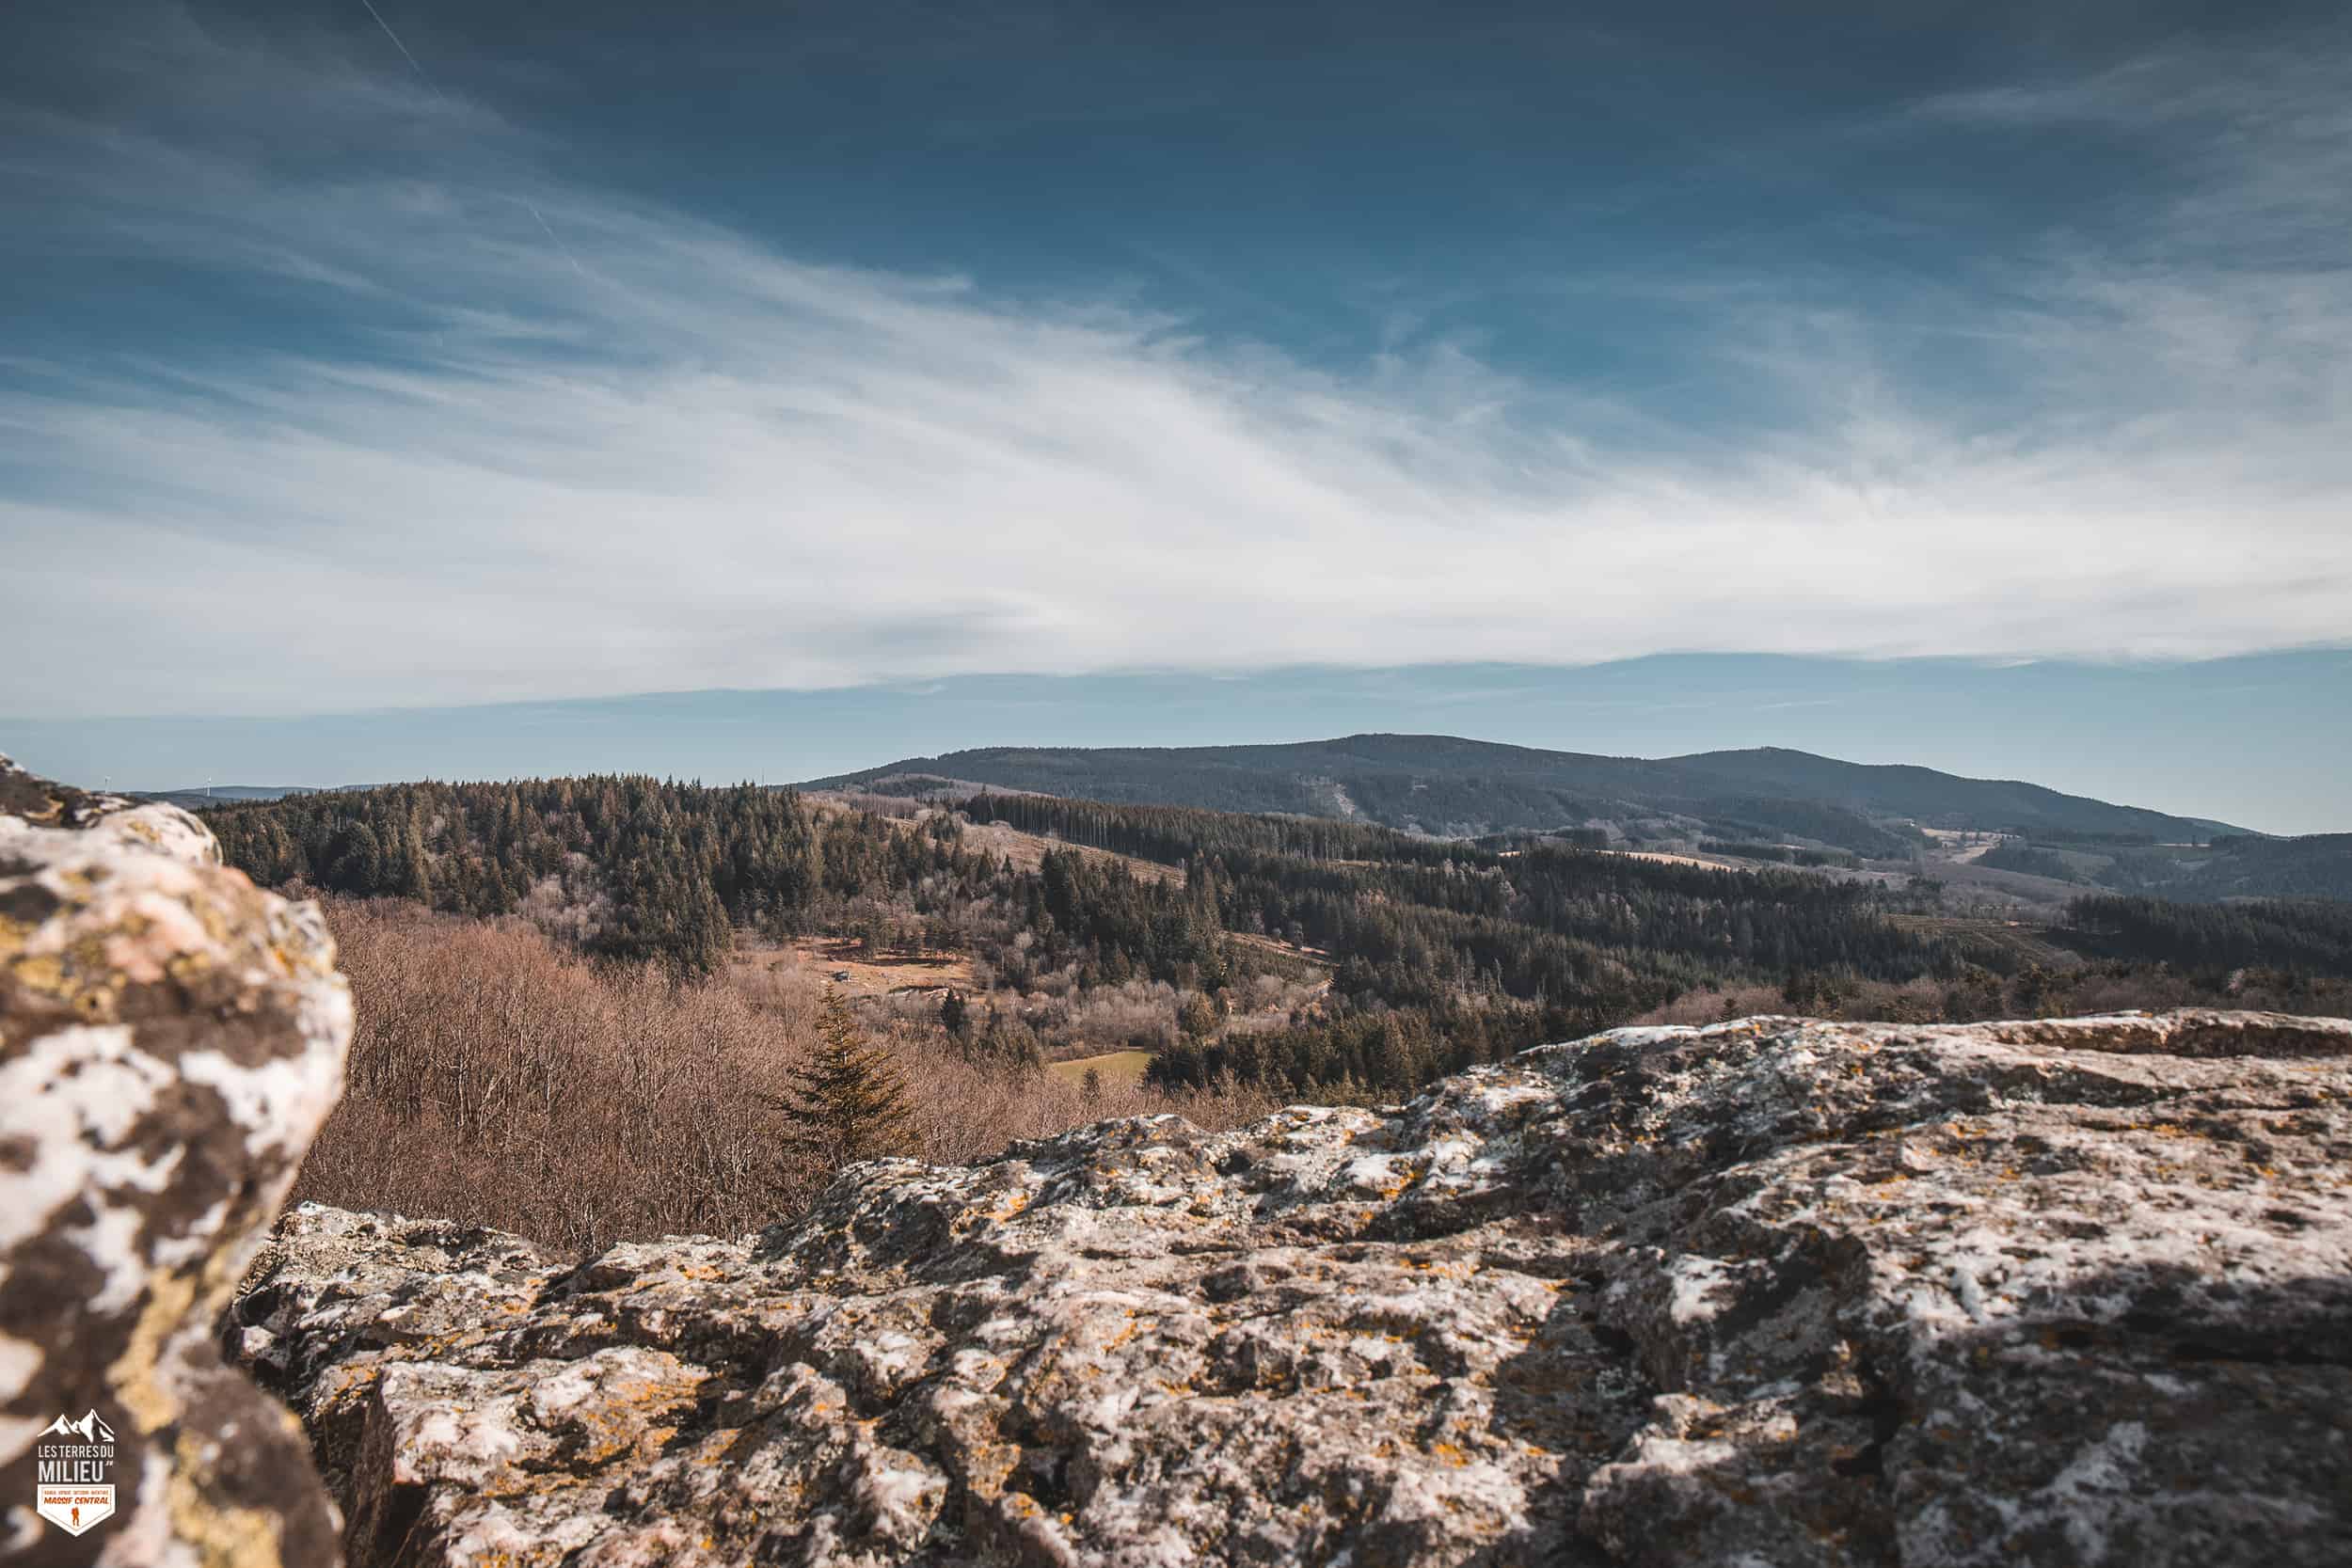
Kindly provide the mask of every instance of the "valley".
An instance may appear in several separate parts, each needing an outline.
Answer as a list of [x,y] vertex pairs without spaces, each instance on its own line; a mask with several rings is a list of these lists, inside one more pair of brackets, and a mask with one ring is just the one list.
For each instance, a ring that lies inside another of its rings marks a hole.
[[[1283,1101],[1383,1104],[1449,1073],[1626,1022],[1698,1022],[1766,1012],[1918,1023],[2213,1004],[2322,1014],[2352,1011],[2352,905],[2322,898],[2187,902],[2104,890],[1989,863],[2022,838],[1979,827],[1915,832],[1907,857],[1841,849],[1791,833],[1776,841],[1629,836],[1589,825],[1450,840],[1367,822],[1021,794],[710,788],[630,775],[485,784],[405,784],[216,805],[206,816],[230,862],[267,887],[324,896],[359,999],[361,1040],[351,1097],[320,1141],[303,1189],[334,1202],[470,1215],[530,1234],[583,1242],[648,1225],[706,1227],[799,1201],[821,1174],[756,1153],[773,1140],[792,1063],[806,1059],[830,993],[913,1084],[920,1150],[959,1159],[1106,1115],[1170,1112],[1220,1127]],[[552,1184],[492,1216],[465,1207],[479,1182],[407,1195],[424,1166],[377,1152],[419,1138],[458,1150],[523,1145],[545,1150]],[[694,1105],[699,1152],[669,1154],[666,1119],[623,1134],[594,1131],[652,1094]],[[602,1110],[574,1117],[506,1103],[516,1082],[560,1085]],[[600,1176],[609,1140],[708,1177]],[[643,1217],[580,1209],[580,1182],[637,1193]],[[520,1019],[572,1020],[534,1036]]]

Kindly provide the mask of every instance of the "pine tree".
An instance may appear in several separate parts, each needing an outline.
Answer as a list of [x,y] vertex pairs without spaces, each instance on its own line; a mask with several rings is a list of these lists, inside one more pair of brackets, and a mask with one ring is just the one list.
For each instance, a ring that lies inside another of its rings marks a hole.
[[915,1140],[905,1082],[886,1051],[866,1042],[840,991],[829,990],[818,1019],[819,1044],[806,1066],[791,1071],[791,1092],[780,1105],[787,1120],[786,1143],[790,1152],[808,1159],[829,1175],[854,1162],[912,1151]]
[[412,819],[407,826],[401,840],[398,891],[402,895],[430,906],[434,901],[434,884],[429,859],[422,847],[422,836],[416,822]]
[[1179,1028],[1185,1037],[1196,1041],[1206,1040],[1217,1032],[1218,1021],[1216,1006],[1206,997],[1197,992],[1185,998],[1178,1012]]

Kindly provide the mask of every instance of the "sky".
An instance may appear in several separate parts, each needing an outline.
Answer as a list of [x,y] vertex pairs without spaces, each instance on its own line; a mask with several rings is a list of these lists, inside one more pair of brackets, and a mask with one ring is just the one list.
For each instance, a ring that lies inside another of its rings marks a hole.
[[2352,650],[2165,662],[1850,660],[1781,656],[1677,655],[1569,668],[1494,663],[1364,669],[1295,668],[1217,675],[1177,671],[1086,676],[985,675],[813,690],[709,691],[292,717],[22,720],[0,727],[0,741],[38,772],[120,788],[197,787],[208,783],[325,786],[403,780],[649,771],[711,783],[800,783],[914,757],[993,745],[1172,746],[1280,742],[1375,731],[1459,735],[1555,750],[1651,757],[1775,744],[1867,763],[1913,763],[1981,777],[2017,778],[2074,793],[2280,833],[2352,830],[2340,780],[2352,776],[2352,725],[2312,721],[2311,692],[2352,689]]
[[[724,777],[887,737],[820,715],[906,710],[915,753],[990,740],[1279,738],[1427,726],[1598,751],[1539,713],[1457,704],[1463,726],[1424,725],[1422,692],[1503,668],[1555,694],[1654,680],[1655,721],[1581,728],[1680,752],[1766,739],[1852,755],[1920,733],[1920,763],[2054,783],[2111,771],[2086,736],[2132,759],[2107,797],[2280,826],[2352,827],[2338,732],[2352,714],[2352,16],[2340,6],[1102,5],[196,3],[16,1],[0,21],[0,751],[49,750],[112,775],[198,761],[255,782],[339,782],[336,735],[400,730],[442,775],[554,770],[572,752],[494,742],[497,714],[698,690],[803,730],[746,754],[656,724],[632,767]],[[2192,755],[2201,704],[2249,669],[2282,696],[2249,751]],[[1236,733],[1196,734],[1167,689],[1277,693],[1204,710]],[[199,721],[256,749],[220,760],[168,740]],[[2097,706],[2123,689],[2187,691],[2188,707],[2123,704],[2137,729]],[[1685,675],[1755,699],[1677,706]],[[972,700],[943,717],[905,694],[937,684]],[[1979,722],[1966,689],[2026,705]],[[1778,701],[1889,715],[1852,724]]]

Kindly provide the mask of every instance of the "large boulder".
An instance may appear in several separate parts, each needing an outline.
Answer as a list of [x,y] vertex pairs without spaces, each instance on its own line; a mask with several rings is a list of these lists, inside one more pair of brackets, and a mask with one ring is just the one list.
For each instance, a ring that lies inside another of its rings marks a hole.
[[324,1471],[347,1506],[352,1564],[2344,1564],[2352,1549],[2352,1022],[2184,1013],[1958,1027],[1866,1026],[1762,1018],[1704,1029],[1625,1029],[1455,1078],[1398,1110],[1295,1109],[1221,1137],[1168,1118],[1104,1123],[961,1169],[889,1161],[852,1168],[793,1227],[741,1240],[684,1239],[618,1246],[585,1263],[545,1257],[514,1237],[429,1221],[299,1208],[222,1331],[242,1359],[302,1412]]
[[[48,784],[0,760],[0,1559],[151,1568],[258,1568],[331,1563],[340,1526],[291,1415],[219,1357],[214,1325],[286,1196],[303,1152],[341,1092],[352,1006],[319,911],[263,893],[222,864],[211,833],[183,811]],[[59,1441],[111,1451],[116,1511],[76,1537],[35,1515],[40,1449]]]

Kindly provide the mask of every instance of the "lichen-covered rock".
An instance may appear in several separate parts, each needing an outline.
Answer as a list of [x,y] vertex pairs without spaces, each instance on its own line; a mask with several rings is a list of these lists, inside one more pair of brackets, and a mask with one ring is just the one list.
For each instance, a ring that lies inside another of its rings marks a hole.
[[1626,1029],[1463,1076],[1392,1112],[1298,1109],[1215,1138],[1172,1118],[1105,1123],[961,1169],[888,1161],[853,1168],[794,1227],[749,1239],[628,1244],[572,1265],[495,1232],[307,1207],[288,1216],[267,1266],[223,1329],[239,1356],[302,1410],[324,1470],[347,1503],[353,1565],[410,1564],[2342,1564],[2352,1545],[2352,1022],[2185,1013],[1961,1027],[1866,1026],[1763,1018],[1705,1029]]
[[[319,911],[258,891],[220,861],[210,832],[185,812],[48,784],[0,760],[0,1559],[167,1568],[331,1563],[339,1527],[290,1415],[221,1360],[212,1329],[341,1087],[352,1007]],[[115,1437],[116,1515],[72,1538],[34,1515],[37,1442],[52,1421],[95,1412]]]

